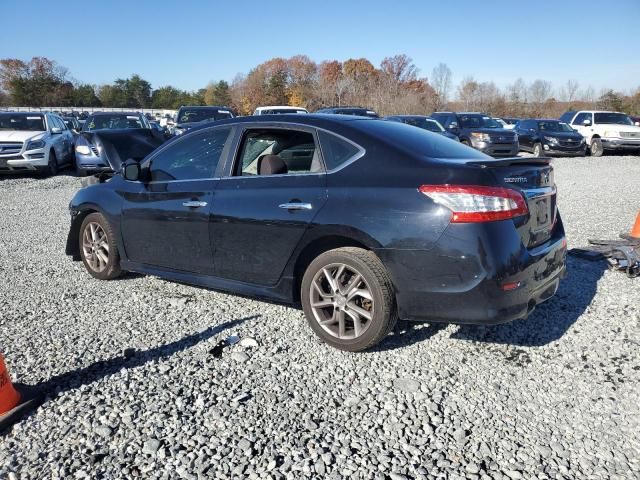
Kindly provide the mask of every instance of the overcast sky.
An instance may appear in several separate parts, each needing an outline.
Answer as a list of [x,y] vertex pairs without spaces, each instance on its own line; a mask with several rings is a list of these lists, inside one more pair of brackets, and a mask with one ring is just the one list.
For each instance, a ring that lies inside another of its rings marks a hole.
[[551,81],[557,87],[568,79],[577,79],[582,87],[593,86],[597,92],[604,87],[627,91],[640,86],[640,0],[612,0],[592,8],[587,0],[483,1],[375,1],[324,0],[313,2],[297,1],[152,1],[144,0],[62,1],[3,1],[0,34],[0,58],[15,57],[27,60],[34,56],[46,56],[67,67],[75,79],[85,83],[102,84],[137,73],[157,87],[171,85],[190,90],[200,88],[213,80],[231,80],[239,72],[245,73],[257,64],[276,56],[287,57],[303,53],[316,61],[365,57],[377,66],[385,56],[404,53],[412,57],[422,75],[429,77],[434,66],[441,62],[447,63],[453,72],[455,83],[469,74],[481,81],[492,81],[502,87],[521,77],[529,82],[539,78]]

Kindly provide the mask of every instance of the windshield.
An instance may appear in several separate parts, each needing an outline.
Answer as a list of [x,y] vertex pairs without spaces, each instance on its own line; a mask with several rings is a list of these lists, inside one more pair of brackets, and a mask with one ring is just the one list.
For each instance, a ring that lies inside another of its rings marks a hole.
[[113,114],[104,114],[92,116],[88,118],[83,127],[84,132],[85,131],[107,129],[125,129],[146,128],[140,117],[136,115],[131,115],[115,113]]
[[621,113],[595,113],[595,120],[594,118],[596,124],[610,124],[629,125],[633,125],[633,121],[626,115]]
[[44,131],[46,130],[43,116],[39,115],[13,114],[0,114],[0,130],[9,130],[32,131]]
[[563,122],[553,121],[545,121],[538,123],[540,131],[555,132],[565,132],[570,133],[574,131],[570,126]]
[[463,128],[504,128],[501,124],[491,117],[478,115],[461,115],[460,118],[460,126]]
[[178,123],[188,123],[218,120],[229,118],[233,118],[231,112],[226,110],[199,108],[195,109],[180,109],[178,116]]
[[403,119],[404,123],[411,125],[430,131],[440,133],[444,131],[438,122],[424,118],[416,117],[411,117]]

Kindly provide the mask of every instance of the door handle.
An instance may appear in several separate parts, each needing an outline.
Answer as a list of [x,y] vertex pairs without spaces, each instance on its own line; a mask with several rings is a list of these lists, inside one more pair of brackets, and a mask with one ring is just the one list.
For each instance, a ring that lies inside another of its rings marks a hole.
[[291,202],[289,203],[284,203],[279,205],[279,208],[290,210],[311,210],[313,206],[309,203],[295,202]]
[[207,206],[207,202],[201,201],[188,201],[181,204],[185,207],[194,208],[198,208]]

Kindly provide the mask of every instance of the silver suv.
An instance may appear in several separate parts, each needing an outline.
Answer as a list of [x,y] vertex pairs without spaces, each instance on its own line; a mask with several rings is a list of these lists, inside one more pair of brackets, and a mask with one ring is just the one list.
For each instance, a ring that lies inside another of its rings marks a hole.
[[56,114],[36,112],[0,112],[0,173],[38,172],[45,175],[55,175],[60,167],[72,163],[74,158],[73,149],[74,138],[72,133],[65,124],[62,118]]

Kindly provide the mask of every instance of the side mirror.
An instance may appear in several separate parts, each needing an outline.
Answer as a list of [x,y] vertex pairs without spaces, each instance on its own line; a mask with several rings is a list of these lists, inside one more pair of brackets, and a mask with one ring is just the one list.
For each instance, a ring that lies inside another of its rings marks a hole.
[[137,181],[141,180],[142,176],[142,168],[139,162],[129,159],[122,165],[122,175],[125,180],[132,181]]
[[456,130],[458,127],[458,126],[457,122],[451,122],[448,127],[448,129],[452,130]]
[[60,134],[62,133],[62,129],[58,127],[55,127],[51,128],[51,133],[54,134]]
[[583,122],[584,127],[585,126],[589,126],[591,125],[591,121],[589,119],[585,119]]

